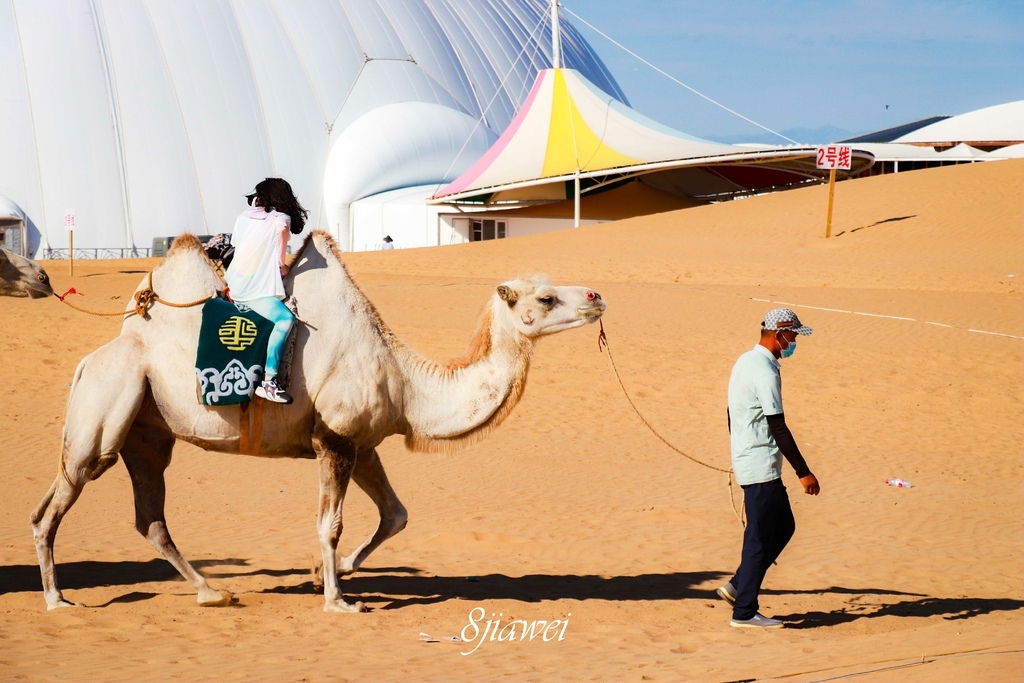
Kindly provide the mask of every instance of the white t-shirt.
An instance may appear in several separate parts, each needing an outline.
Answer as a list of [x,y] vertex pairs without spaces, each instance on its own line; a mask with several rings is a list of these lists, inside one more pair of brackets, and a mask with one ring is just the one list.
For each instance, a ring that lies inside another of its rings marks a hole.
[[780,367],[779,362],[768,349],[759,344],[739,357],[733,368],[728,387],[728,405],[731,428],[730,432],[731,440],[732,465],[737,481],[741,486],[771,481],[782,477],[781,463],[782,455],[768,426],[766,416],[783,414]]
[[255,207],[244,212],[236,219],[232,240],[235,250],[233,259],[224,276],[233,300],[242,302],[264,297],[286,298],[280,270],[284,260],[291,220],[288,215],[276,211],[266,212],[261,208]]

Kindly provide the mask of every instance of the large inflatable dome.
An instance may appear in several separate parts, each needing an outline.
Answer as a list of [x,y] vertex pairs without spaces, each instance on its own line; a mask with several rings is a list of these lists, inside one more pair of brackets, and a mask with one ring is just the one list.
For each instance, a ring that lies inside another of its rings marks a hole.
[[[0,0],[0,197],[24,214],[29,254],[53,255],[68,246],[65,213],[75,211],[74,248],[96,256],[120,256],[151,247],[154,238],[190,231],[201,235],[229,231],[244,203],[243,194],[265,176],[287,177],[311,215],[309,224],[330,229],[345,243],[349,205],[360,198],[408,187],[451,181],[482,155],[513,118],[539,70],[552,66],[551,27],[545,0],[63,0]],[[625,103],[625,97],[603,64],[571,24],[562,19],[562,62]]]

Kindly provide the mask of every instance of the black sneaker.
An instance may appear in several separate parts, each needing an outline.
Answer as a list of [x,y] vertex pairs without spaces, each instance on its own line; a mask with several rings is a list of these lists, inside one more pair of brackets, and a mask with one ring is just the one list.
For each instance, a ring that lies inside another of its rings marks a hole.
[[291,404],[293,399],[278,383],[276,377],[263,380],[256,390],[254,394],[272,402],[286,404]]

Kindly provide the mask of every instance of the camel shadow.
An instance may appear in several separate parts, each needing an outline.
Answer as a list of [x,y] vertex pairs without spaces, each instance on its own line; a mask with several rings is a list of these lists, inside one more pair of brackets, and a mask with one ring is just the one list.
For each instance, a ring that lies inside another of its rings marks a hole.
[[[591,599],[617,601],[715,599],[713,589],[696,587],[702,584],[723,579],[727,574],[718,571],[684,572],[607,577],[594,575],[554,575],[542,574],[514,577],[498,574],[475,576],[419,576],[419,570],[407,568],[384,568],[371,570],[362,569],[355,575],[344,578],[341,585],[346,596],[356,596],[366,604],[377,604],[379,609],[392,610],[414,605],[436,604],[455,599],[478,601],[508,599],[529,602],[553,601],[562,599],[585,600]],[[280,586],[262,592],[306,594],[317,592],[311,580],[298,585]]]
[[[719,583],[730,575],[726,572],[707,571],[621,576],[538,574],[515,577],[498,574],[475,576],[425,576],[415,567],[362,568],[356,575],[345,577],[341,585],[345,594],[384,611],[416,605],[436,604],[458,599],[471,601],[512,600],[523,602],[573,600],[639,601],[690,600],[718,601],[713,589],[699,586]],[[1024,608],[1024,600],[1004,598],[942,598],[887,589],[832,586],[824,589],[769,589],[762,592],[769,595],[816,595],[828,593],[856,596],[891,596],[899,601],[880,605],[848,605],[835,610],[773,615],[787,623],[787,628],[802,629],[836,626],[858,620],[890,616],[906,618],[939,616],[947,620],[960,620],[1000,611],[1014,611]],[[58,566],[62,588],[75,589],[183,580],[176,570],[162,558],[148,561],[105,562],[89,561],[65,563]],[[310,577],[310,569],[249,569],[249,560],[235,558],[200,560],[193,564],[212,579],[248,576]],[[41,580],[37,565],[0,566],[0,593],[42,592]],[[317,591],[311,578],[303,582],[264,589],[261,593],[314,595]],[[135,591],[111,599],[107,604],[140,602],[154,598],[158,593]]]
[[[154,559],[146,562],[134,561],[108,562],[88,561],[61,563],[57,567],[61,588],[78,589],[108,586],[130,585],[153,582],[185,581],[175,568],[164,559]],[[226,571],[220,568],[229,567],[248,567],[249,560],[236,558],[197,560],[192,566],[205,570],[204,574],[211,578],[258,575],[281,577],[296,574],[308,575],[309,571],[296,569],[276,570],[259,569],[247,571],[232,570]],[[35,565],[0,566],[0,595],[19,592],[42,592],[42,585],[39,567]],[[121,597],[119,601],[136,601]],[[134,594],[146,596],[151,594]]]

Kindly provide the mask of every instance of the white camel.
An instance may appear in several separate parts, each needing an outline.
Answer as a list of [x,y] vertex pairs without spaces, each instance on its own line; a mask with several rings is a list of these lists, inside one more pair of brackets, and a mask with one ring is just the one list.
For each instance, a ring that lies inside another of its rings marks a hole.
[[[304,243],[285,282],[296,299],[300,318],[291,370],[292,405],[255,403],[244,412],[239,406],[208,407],[197,403],[193,363],[201,319],[200,308],[172,308],[155,303],[144,318],[129,315],[119,336],[83,359],[76,370],[68,402],[59,474],[31,517],[46,601],[50,609],[71,606],[56,585],[53,550],[57,527],[88,481],[98,477],[122,456],[133,484],[137,528],[196,589],[200,605],[229,604],[232,594],[213,589],[175,548],[164,518],[165,474],[176,438],[214,451],[319,460],[320,490],[317,529],[323,557],[325,612],[360,612],[363,603],[350,604],[342,598],[337,574],[354,572],[375,548],[405,527],[408,514],[389,483],[375,447],[390,435],[401,434],[411,450],[439,452],[475,441],[499,425],[522,397],[535,338],[599,320],[606,306],[597,292],[581,287],[556,287],[527,279],[500,284],[484,309],[466,358],[441,365],[408,349],[380,318],[375,308],[350,278],[330,235],[316,231]],[[177,239],[165,262],[152,272],[152,288],[164,301],[189,302],[224,287],[197,239],[189,234]],[[371,497],[381,516],[376,531],[349,556],[338,561],[337,548],[342,529],[342,505],[350,478]],[[261,410],[262,437],[252,435],[250,413]]]
[[42,267],[33,261],[5,249],[0,249],[0,296],[41,298],[54,295],[48,276]]

